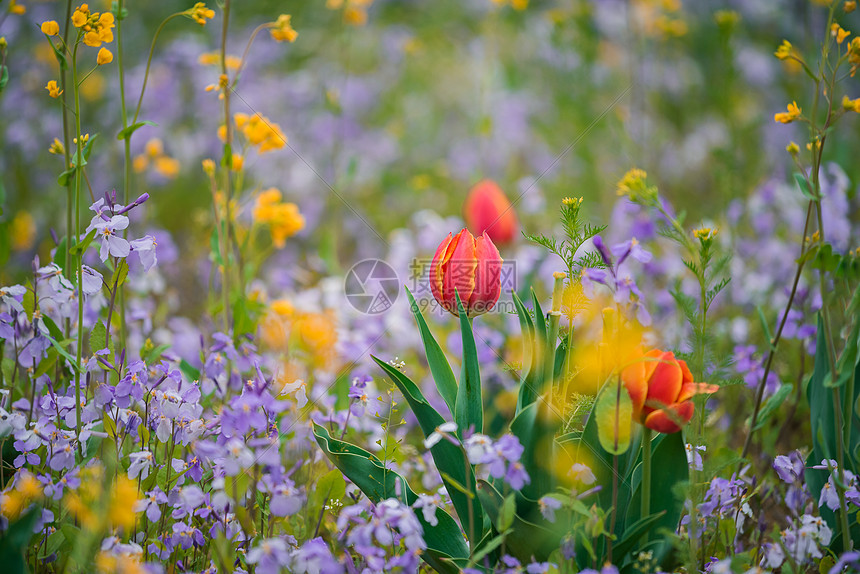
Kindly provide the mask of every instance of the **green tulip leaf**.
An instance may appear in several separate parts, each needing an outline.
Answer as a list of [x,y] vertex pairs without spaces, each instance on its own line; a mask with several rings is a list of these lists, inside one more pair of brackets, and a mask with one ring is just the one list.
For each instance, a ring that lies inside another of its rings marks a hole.
[[[331,437],[325,427],[314,424],[313,432],[317,442],[332,463],[364,493],[374,504],[389,498],[397,498],[409,505],[413,504],[418,498],[405,479],[397,473],[385,467],[379,459],[369,452],[357,446]],[[436,516],[438,522],[437,526],[432,526],[424,520],[421,513],[415,514],[424,531],[424,539],[429,549],[421,556],[430,566],[440,572],[454,574],[459,570],[450,562],[450,558],[468,558],[469,551],[460,528],[451,516],[442,509],[436,509]]]
[[463,356],[461,373],[455,407],[454,417],[458,427],[457,431],[460,438],[471,428],[475,432],[479,433],[483,432],[483,411],[482,394],[479,364],[476,345],[471,324],[458,293],[455,292],[458,308],[462,339]]
[[[472,540],[469,530],[479,537],[482,533],[483,512],[479,501],[475,495],[476,486],[474,473],[462,449],[443,438],[430,448],[436,467],[440,472],[449,495],[462,525]],[[404,396],[417,419],[426,439],[446,421],[427,401],[416,384],[402,372],[376,357],[371,357],[393,381]]]
[[412,314],[418,326],[431,374],[439,393],[447,405],[453,416],[455,412],[455,407],[458,389],[457,383],[450,365],[441,347],[434,337],[411,292],[407,286],[406,291]]

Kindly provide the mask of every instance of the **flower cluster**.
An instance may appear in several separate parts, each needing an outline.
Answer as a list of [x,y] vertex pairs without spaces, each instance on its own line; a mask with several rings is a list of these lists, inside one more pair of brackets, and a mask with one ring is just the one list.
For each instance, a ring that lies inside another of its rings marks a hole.
[[287,238],[291,237],[303,229],[305,225],[305,220],[294,203],[282,201],[282,195],[279,189],[269,188],[258,195],[253,208],[253,218],[256,223],[267,225],[271,233],[273,243],[278,248],[284,247]]

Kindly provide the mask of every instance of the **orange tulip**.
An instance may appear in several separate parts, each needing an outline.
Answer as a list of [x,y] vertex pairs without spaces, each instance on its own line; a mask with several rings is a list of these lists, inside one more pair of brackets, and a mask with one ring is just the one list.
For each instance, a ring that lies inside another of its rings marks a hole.
[[502,257],[486,232],[476,238],[465,228],[456,235],[449,234],[439,246],[431,263],[430,274],[431,290],[437,301],[447,310],[458,317],[455,293],[459,295],[468,317],[473,317],[490,311],[500,297]]
[[483,180],[476,184],[469,193],[464,205],[464,217],[470,231],[476,235],[484,234],[485,230],[493,241],[500,244],[511,242],[516,236],[518,231],[518,222],[516,213],[511,203],[497,184],[491,180]]
[[673,353],[655,349],[645,354],[647,360],[638,362],[625,368],[622,373],[622,380],[630,395],[633,405],[633,418],[648,428],[663,433],[674,433],[691,420],[695,408],[691,398],[698,394],[707,394],[716,392],[719,386],[710,384],[693,382],[693,377],[685,361],[675,358]]

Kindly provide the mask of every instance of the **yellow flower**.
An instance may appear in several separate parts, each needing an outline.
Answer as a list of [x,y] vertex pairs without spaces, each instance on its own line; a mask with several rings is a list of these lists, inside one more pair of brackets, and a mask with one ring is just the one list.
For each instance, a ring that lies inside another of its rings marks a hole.
[[202,161],[202,166],[205,173],[210,176],[213,176],[215,172],[215,163],[212,159],[208,158]]
[[138,498],[138,494],[137,485],[123,474],[120,474],[113,485],[109,502],[108,513],[108,518],[113,525],[128,530],[134,526],[135,520],[134,504]]
[[106,48],[102,47],[99,51],[97,57],[97,65],[102,65],[110,63],[113,59],[113,55],[111,51]]
[[50,20],[52,21],[47,21],[41,24],[41,30],[45,35],[50,36],[54,36],[59,34],[59,26],[56,21]]
[[29,249],[33,246],[36,234],[35,220],[30,213],[26,211],[19,211],[12,220],[11,225],[12,248],[16,251],[24,251]]
[[255,221],[259,223],[264,223],[269,225],[273,243],[278,248],[284,247],[286,239],[294,235],[303,229],[305,225],[305,220],[294,203],[287,203],[281,202],[281,192],[275,188],[270,188],[260,193],[255,203],[252,214]]
[[185,13],[201,26],[206,24],[207,19],[213,19],[215,14],[214,10],[207,8],[204,2],[198,2]]
[[155,171],[164,177],[171,179],[176,177],[180,169],[180,163],[177,159],[164,156],[156,158],[153,164]]
[[232,170],[237,172],[242,170],[244,163],[244,158],[241,154],[237,154],[233,153],[232,156]]
[[795,155],[800,152],[799,147],[795,142],[791,141],[786,148],[786,151],[792,155]]
[[287,139],[277,123],[272,122],[267,118],[259,114],[249,117],[244,114],[236,114],[234,118],[237,128],[241,130],[248,142],[255,146],[259,146],[258,152],[262,154],[275,149],[283,148],[287,144]]
[[783,123],[785,124],[790,123],[797,119],[801,117],[801,107],[797,106],[796,102],[791,102],[793,103],[787,105],[787,112],[779,113],[775,114],[774,119],[777,122]]
[[846,0],[843,6],[844,11],[845,13],[849,13],[853,12],[856,8],[856,1],[854,0]]
[[49,93],[50,97],[57,99],[64,92],[58,86],[56,80],[52,80],[47,83],[45,88]]
[[146,143],[145,148],[145,152],[149,157],[154,158],[158,157],[164,153],[163,142],[158,138],[152,138]]
[[844,110],[852,111],[860,113],[860,98],[852,100],[847,95],[843,97],[842,103]]
[[26,7],[22,5],[17,3],[16,0],[11,0],[8,9],[9,13],[17,15],[22,15],[26,13]]
[[792,47],[791,43],[787,40],[783,40],[783,42],[774,54],[778,59],[783,60],[789,58],[792,54]]
[[148,167],[149,161],[147,157],[143,155],[140,155],[133,158],[132,166],[134,171],[137,173],[142,173]]
[[80,28],[84,26],[87,22],[89,18],[89,9],[87,4],[83,4],[76,9],[72,16],[72,22],[75,27]]
[[0,494],[0,514],[10,520],[14,520],[37,499],[41,497],[42,493],[42,487],[38,480],[30,473],[26,471],[20,471],[14,480],[14,487]]
[[[220,65],[221,60],[219,52],[208,52],[201,54],[198,58],[198,63],[202,65]],[[238,69],[241,62],[241,60],[238,56],[228,55],[225,57],[227,68],[233,70]]]
[[289,300],[285,299],[278,299],[271,302],[270,307],[272,311],[279,315],[285,317],[291,317],[294,311],[294,306]]
[[284,42],[284,41],[292,43],[296,40],[298,34],[291,26],[291,15],[281,14],[275,22],[273,27],[270,31],[271,37],[278,42]]
[[842,28],[839,24],[834,22],[831,26],[831,35],[837,38],[837,43],[840,44],[850,35],[850,32]]

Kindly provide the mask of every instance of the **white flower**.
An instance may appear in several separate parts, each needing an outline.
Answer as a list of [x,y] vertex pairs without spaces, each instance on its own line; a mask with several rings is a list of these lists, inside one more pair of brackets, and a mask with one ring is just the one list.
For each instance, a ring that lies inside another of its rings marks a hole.
[[569,477],[573,478],[573,480],[578,481],[587,486],[593,484],[597,479],[589,467],[581,463],[574,463],[568,473]]

